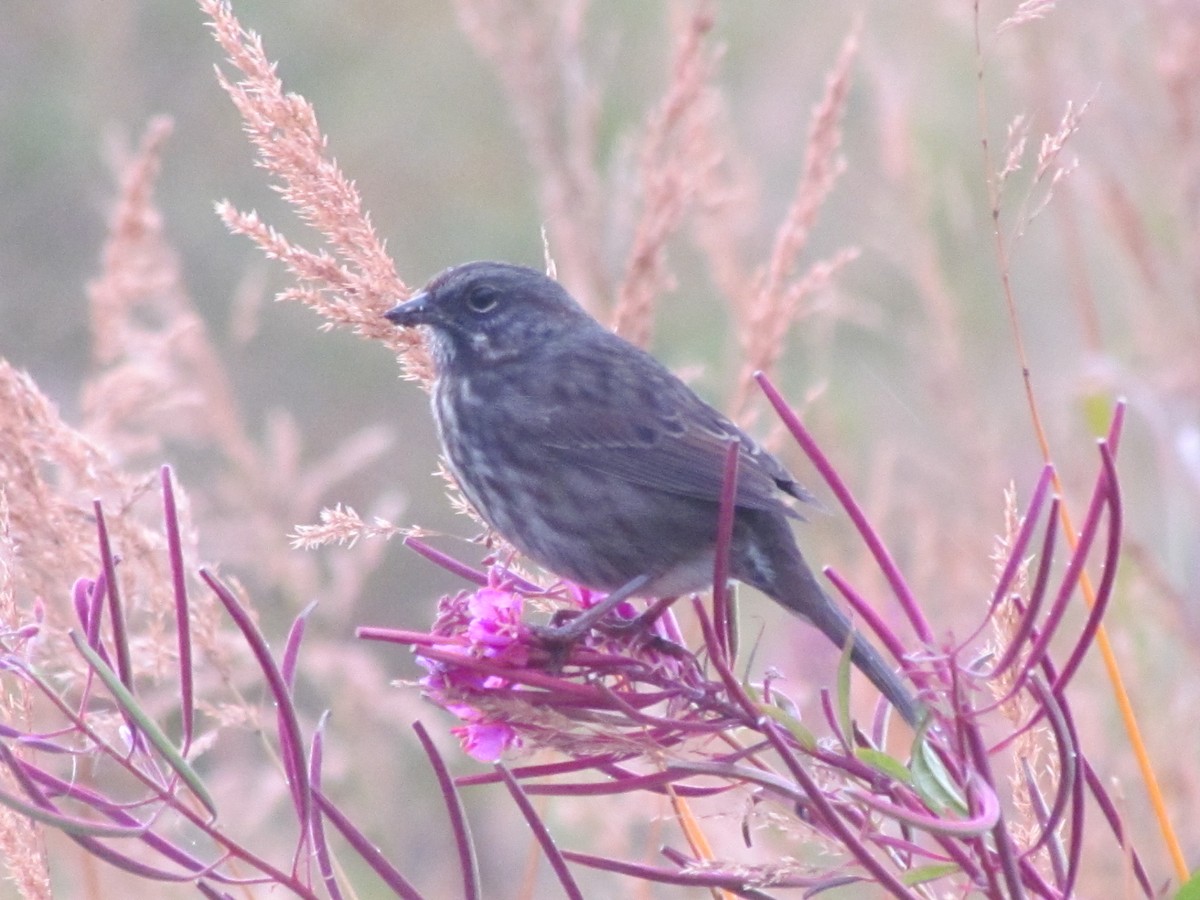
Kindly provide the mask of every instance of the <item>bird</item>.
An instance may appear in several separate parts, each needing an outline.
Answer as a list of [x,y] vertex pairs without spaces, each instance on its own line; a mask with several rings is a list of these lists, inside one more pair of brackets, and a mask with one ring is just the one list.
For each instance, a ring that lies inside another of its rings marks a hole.
[[910,725],[918,724],[924,710],[874,646],[866,641],[824,590],[799,549],[790,522],[801,517],[790,504],[814,499],[778,460],[647,352],[625,340],[591,316],[557,281],[532,268],[496,261],[477,261],[454,266],[433,277],[420,291],[383,314],[401,328],[423,327],[434,370],[431,405],[445,459],[462,492],[485,522],[521,553],[560,578],[619,597],[672,598],[712,586],[719,508],[729,447],[738,444],[738,470],[728,568],[731,577],[758,590],[815,627],[839,648],[850,644],[850,658]]

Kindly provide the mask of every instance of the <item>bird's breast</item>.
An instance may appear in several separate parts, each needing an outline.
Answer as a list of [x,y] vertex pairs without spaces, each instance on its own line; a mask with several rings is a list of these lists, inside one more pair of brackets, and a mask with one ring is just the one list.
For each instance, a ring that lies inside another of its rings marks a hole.
[[[558,575],[596,589],[613,590],[639,575],[651,575],[654,594],[665,594],[700,589],[711,579],[712,551],[716,531],[717,503],[660,490],[627,478],[545,443],[544,434],[529,423],[526,398],[515,390],[494,396],[473,379],[441,378],[433,391],[433,408],[447,463],[467,499],[494,530],[529,558]],[[597,453],[615,452],[598,446]]]
[[528,492],[529,472],[538,468],[536,462],[528,458],[529,446],[520,440],[518,424],[500,406],[507,401],[470,378],[440,378],[436,384],[432,396],[433,413],[447,464],[466,497],[488,524],[506,538],[520,546],[517,521],[518,510],[529,508]]

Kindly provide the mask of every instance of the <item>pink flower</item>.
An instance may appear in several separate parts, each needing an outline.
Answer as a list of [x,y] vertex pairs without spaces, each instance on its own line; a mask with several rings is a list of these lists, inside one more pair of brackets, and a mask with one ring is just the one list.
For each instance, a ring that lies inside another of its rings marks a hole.
[[521,622],[523,599],[522,595],[514,591],[498,587],[489,586],[476,591],[468,597],[467,607],[470,618],[466,633],[475,648],[488,657],[497,656],[506,648],[522,640],[526,635],[526,630]]
[[451,730],[458,737],[465,752],[482,762],[497,762],[507,748],[522,746],[522,740],[513,728],[502,722],[488,721],[481,718],[477,721]]
[[510,687],[510,681],[495,675],[485,675],[470,665],[471,658],[503,659],[510,664],[519,666],[527,663],[529,630],[521,623],[524,596],[513,589],[493,570],[489,585],[468,594],[443,599],[436,633],[466,636],[470,645],[452,644],[440,645],[439,649],[463,655],[463,665],[443,660],[435,661],[417,655],[417,662],[431,673],[420,681],[431,698],[466,724],[451,730],[459,737],[465,752],[477,759],[490,762],[498,760],[507,748],[521,746],[522,740],[510,725],[490,718],[470,703],[473,692],[501,691]]

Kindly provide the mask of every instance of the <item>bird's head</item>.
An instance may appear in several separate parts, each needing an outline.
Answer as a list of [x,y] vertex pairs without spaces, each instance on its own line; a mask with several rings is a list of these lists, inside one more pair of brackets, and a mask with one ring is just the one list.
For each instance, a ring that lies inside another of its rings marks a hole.
[[431,350],[440,371],[474,363],[487,365],[527,355],[548,342],[597,324],[559,283],[533,269],[504,263],[480,261],[449,268],[431,279],[421,291],[384,314],[388,320],[401,327],[426,326],[431,330]]

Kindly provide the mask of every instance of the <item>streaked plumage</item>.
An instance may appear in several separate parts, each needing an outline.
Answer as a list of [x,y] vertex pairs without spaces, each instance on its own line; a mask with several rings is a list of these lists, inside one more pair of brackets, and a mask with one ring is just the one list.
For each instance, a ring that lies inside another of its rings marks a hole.
[[[851,636],[850,622],[822,590],[797,548],[788,519],[798,517],[785,500],[811,498],[779,462],[652,357],[604,328],[578,305],[558,283],[532,269],[493,262],[476,262],[450,269],[433,278],[422,292],[386,314],[396,325],[429,327],[436,372],[432,403],[446,457],[465,494],[487,522],[522,552],[554,573],[594,589],[614,591],[641,575],[651,579],[641,593],[660,598],[703,589],[711,584],[718,506],[728,441],[739,441],[740,455],[731,561],[731,576],[757,588],[812,623],[840,647]],[[919,708],[875,649],[855,634],[852,660],[885,694],[909,722],[916,721]]]

